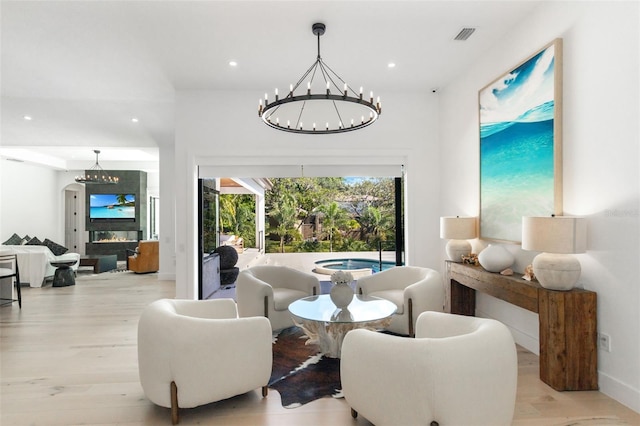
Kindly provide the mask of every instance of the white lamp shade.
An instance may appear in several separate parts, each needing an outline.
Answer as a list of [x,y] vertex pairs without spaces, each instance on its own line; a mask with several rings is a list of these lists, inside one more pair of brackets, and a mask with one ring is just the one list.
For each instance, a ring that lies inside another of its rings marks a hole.
[[523,217],[522,228],[522,249],[526,250],[562,254],[584,253],[587,247],[586,240],[586,220],[583,218],[567,216],[556,216],[554,217]]
[[476,238],[477,235],[476,228],[477,221],[475,217],[440,217],[440,238],[445,239],[463,240]]

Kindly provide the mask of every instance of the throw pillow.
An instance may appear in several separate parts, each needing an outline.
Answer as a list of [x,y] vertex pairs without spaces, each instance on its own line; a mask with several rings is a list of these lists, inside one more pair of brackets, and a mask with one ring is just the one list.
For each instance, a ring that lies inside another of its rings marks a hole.
[[42,245],[48,247],[55,256],[59,256],[67,252],[68,250],[69,249],[65,247],[52,241],[47,238],[42,243]]
[[3,245],[20,245],[22,240],[22,238],[15,233],[10,237],[10,238],[3,243]]
[[25,244],[27,245],[42,245],[42,242],[36,237],[34,237],[30,239],[28,243]]
[[26,245],[30,240],[31,238],[28,234],[24,236],[20,244],[22,245]]

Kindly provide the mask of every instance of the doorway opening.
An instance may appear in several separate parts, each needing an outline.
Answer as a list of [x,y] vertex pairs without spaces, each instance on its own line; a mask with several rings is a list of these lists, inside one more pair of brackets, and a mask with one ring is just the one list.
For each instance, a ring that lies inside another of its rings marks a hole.
[[378,252],[382,260],[382,251],[395,253],[395,265],[404,265],[404,181],[402,177],[355,177],[299,178],[259,178],[231,179],[236,183],[231,184],[223,178],[199,179],[199,202],[199,296],[204,298],[211,287],[203,277],[208,276],[206,262],[212,251],[221,245],[229,245],[230,240],[236,242],[235,248],[241,253],[246,249],[267,253],[354,252]]

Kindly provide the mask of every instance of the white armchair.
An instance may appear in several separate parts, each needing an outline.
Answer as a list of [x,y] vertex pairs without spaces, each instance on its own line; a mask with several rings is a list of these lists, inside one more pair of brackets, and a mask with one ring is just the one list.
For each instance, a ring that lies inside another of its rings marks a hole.
[[320,294],[320,286],[319,281],[314,275],[283,266],[266,265],[252,267],[241,271],[236,282],[236,298],[240,317],[263,316],[269,318],[273,330],[278,330],[294,325],[288,309],[289,304],[304,297]]
[[445,295],[444,283],[440,273],[432,269],[419,267],[405,266],[394,267],[368,276],[358,278],[356,285],[356,293],[383,298],[396,304],[397,310],[387,330],[400,334],[414,336],[415,322],[419,314],[426,311],[435,311],[440,312],[444,311]]
[[170,408],[173,424],[179,423],[179,408],[191,408],[228,398],[262,387],[262,395],[266,396],[272,365],[272,332],[267,318],[238,318],[235,303],[232,299],[200,300],[201,301],[162,299],[152,303],[144,309],[138,324],[138,359],[140,380],[145,394],[149,400],[160,406]]
[[425,312],[420,315],[417,321],[415,338],[400,337],[361,329],[351,331],[345,337],[342,348],[341,369],[342,391],[355,419],[359,413],[377,426],[394,425],[435,425],[498,426],[511,424],[515,405],[517,382],[517,357],[515,344],[508,328],[496,320],[471,317],[435,312]]

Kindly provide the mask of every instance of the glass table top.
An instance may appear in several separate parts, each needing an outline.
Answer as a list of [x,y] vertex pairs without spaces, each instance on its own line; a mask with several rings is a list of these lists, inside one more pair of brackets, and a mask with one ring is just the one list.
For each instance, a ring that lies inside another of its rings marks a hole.
[[312,296],[297,300],[289,305],[289,309],[290,313],[302,319],[314,321],[319,321],[331,323],[346,323],[369,322],[380,320],[389,317],[395,313],[397,309],[395,304],[387,300],[371,296],[355,295],[352,301],[346,308],[340,309],[332,302],[329,295],[319,295],[317,296]]

